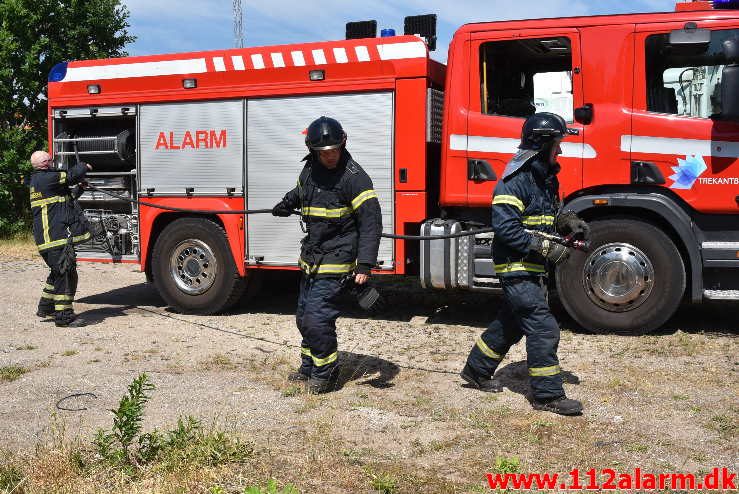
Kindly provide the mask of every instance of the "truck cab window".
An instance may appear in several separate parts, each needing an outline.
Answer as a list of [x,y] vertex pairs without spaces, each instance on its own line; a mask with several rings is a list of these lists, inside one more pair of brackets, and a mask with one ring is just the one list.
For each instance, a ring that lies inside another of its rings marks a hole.
[[481,106],[483,114],[517,117],[526,117],[536,112],[547,111],[560,114],[570,123],[573,119],[572,72],[572,59],[571,40],[566,37],[552,37],[488,42],[481,45],[480,52],[481,96]]
[[690,49],[674,47],[669,44],[669,33],[650,35],[646,41],[647,110],[652,112],[672,114],[689,117],[707,118],[721,112],[721,75],[726,62],[721,43],[730,38],[739,37],[739,29],[717,30],[712,32],[710,44],[704,49]]

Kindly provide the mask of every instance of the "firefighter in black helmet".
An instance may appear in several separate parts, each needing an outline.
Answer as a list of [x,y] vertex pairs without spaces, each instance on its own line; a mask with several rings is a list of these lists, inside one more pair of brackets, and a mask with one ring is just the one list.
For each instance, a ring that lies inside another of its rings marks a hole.
[[296,186],[272,210],[274,216],[288,216],[298,207],[308,230],[302,242],[299,266],[303,272],[296,316],[296,323],[302,336],[301,353],[301,365],[297,372],[288,377],[293,380],[307,381],[312,394],[333,390],[338,373],[338,352],[335,322],[340,314],[337,299],[345,278],[352,275],[359,286],[367,282],[372,267],[376,264],[382,226],[380,206],[370,177],[353,159],[345,147],[346,135],[340,123],[334,119],[323,116],[309,124],[305,141],[310,153],[303,159],[306,163],[298,178]]
[[569,253],[569,248],[545,239],[529,231],[551,233],[555,230],[562,235],[576,233],[586,240],[589,226],[572,212],[559,212],[558,184],[557,173],[561,170],[556,158],[561,153],[560,142],[569,134],[576,134],[578,130],[568,129],[563,118],[556,114],[541,112],[531,116],[524,122],[519,150],[506,167],[501,180],[495,188],[492,206],[492,225],[494,229],[493,256],[496,272],[500,278],[504,296],[503,305],[497,317],[476,341],[460,376],[471,386],[489,392],[502,392],[502,386],[491,377],[510,347],[526,336],[527,362],[533,395],[532,406],[536,409],[567,415],[575,415],[582,412],[581,402],[566,398],[557,353],[560,329],[548,306],[544,279],[548,268],[565,260]]

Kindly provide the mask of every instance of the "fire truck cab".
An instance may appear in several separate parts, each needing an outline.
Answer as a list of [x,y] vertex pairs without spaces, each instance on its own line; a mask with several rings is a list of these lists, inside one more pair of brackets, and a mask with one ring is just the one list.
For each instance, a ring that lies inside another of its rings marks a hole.
[[[91,261],[139,263],[168,304],[180,310],[208,314],[226,309],[240,296],[254,271],[296,268],[301,231],[299,219],[220,212],[272,207],[295,183],[305,151],[303,131],[320,114],[336,118],[346,127],[349,150],[372,178],[382,206],[385,233],[437,235],[489,226],[492,191],[518,144],[522,121],[535,111],[557,112],[581,132],[563,143],[560,179],[563,208],[576,211],[593,226],[590,252],[576,252],[552,274],[563,306],[580,325],[593,331],[644,333],[661,326],[683,301],[697,303],[707,299],[739,299],[739,22],[735,10],[717,9],[709,1],[678,4],[677,12],[476,23],[463,26],[453,36],[446,66],[431,59],[425,41],[414,35],[62,63],[49,76],[49,139],[59,167],[67,166],[76,153],[94,165],[90,183],[115,193],[116,197],[89,190],[80,200],[91,221],[100,222],[108,233],[85,246],[77,257]],[[382,239],[377,272],[418,276],[423,287],[496,291],[499,287],[491,257],[491,233],[460,238],[426,241]]]

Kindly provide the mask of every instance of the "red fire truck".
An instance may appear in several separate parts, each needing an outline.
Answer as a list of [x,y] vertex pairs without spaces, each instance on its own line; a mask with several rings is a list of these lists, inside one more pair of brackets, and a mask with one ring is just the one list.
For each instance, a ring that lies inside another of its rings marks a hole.
[[[91,220],[103,224],[109,235],[85,245],[77,255],[85,261],[138,263],[168,304],[179,310],[200,313],[221,312],[234,302],[258,270],[295,269],[302,232],[298,218],[206,212],[271,208],[295,183],[305,151],[304,128],[321,114],[339,119],[347,130],[351,153],[371,176],[381,202],[385,232],[433,236],[489,226],[492,190],[516,148],[523,119],[537,110],[562,114],[581,133],[563,144],[561,190],[564,205],[592,223],[592,250],[576,253],[554,273],[562,305],[579,324],[593,331],[644,333],[662,325],[682,302],[739,298],[739,20],[735,4],[719,1],[678,4],[676,12],[475,23],[459,27],[451,42],[446,66],[430,58],[427,39],[415,34],[287,45],[60,63],[49,74],[49,140],[59,167],[68,166],[76,152],[95,167],[89,182],[100,190],[87,191],[79,200]],[[378,273],[419,276],[422,287],[495,291],[499,287],[490,253],[491,233],[425,242],[383,238],[377,269]],[[151,204],[198,211],[167,211]]]

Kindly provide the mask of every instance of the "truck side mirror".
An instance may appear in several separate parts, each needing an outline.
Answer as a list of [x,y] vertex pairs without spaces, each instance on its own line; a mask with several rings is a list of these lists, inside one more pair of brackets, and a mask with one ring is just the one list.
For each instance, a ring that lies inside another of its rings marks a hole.
[[739,121],[739,38],[735,38],[724,41],[723,46],[725,56],[727,60],[727,64],[722,71],[721,96],[721,107],[722,105],[721,117],[726,120]]

